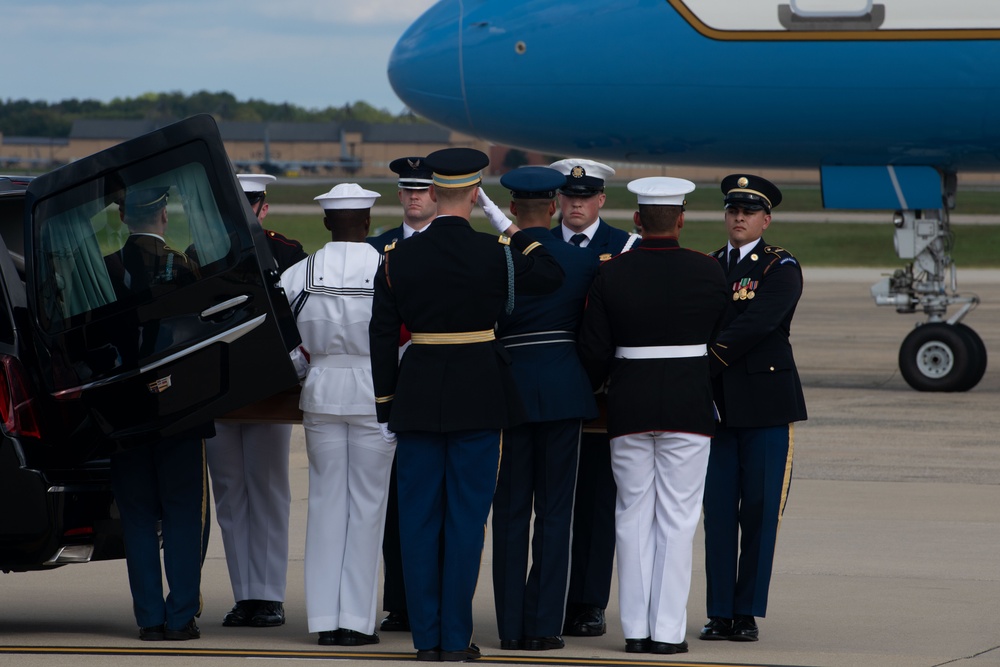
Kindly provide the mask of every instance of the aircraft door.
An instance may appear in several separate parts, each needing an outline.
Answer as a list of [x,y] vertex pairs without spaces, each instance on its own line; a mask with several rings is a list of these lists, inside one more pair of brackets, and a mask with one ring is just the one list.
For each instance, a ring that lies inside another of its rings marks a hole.
[[27,294],[45,401],[60,418],[65,439],[90,434],[123,446],[181,432],[297,383],[288,352],[299,342],[288,304],[280,288],[264,236],[239,188],[213,119],[199,115],[94,155],[34,180],[28,188],[26,231]]

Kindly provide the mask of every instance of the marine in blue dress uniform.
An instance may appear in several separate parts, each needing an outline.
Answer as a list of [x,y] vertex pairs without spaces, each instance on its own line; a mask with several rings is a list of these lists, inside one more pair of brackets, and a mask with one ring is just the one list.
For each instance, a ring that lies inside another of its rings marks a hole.
[[[504,443],[493,506],[493,574],[495,605],[502,649],[541,650],[563,648],[562,632],[569,569],[573,503],[582,419],[593,419],[598,415],[594,397],[576,350],[576,338],[587,292],[600,264],[596,252],[553,239],[548,228],[556,208],[555,191],[565,183],[565,176],[551,167],[524,167],[505,173],[500,184],[512,191],[510,209],[523,233],[543,244],[559,263],[566,275],[562,287],[549,295],[517,297],[513,311],[499,320],[496,334],[511,356],[515,380],[527,413],[526,423],[504,430]],[[535,517],[531,543],[531,569],[528,565],[532,513]]]
[[709,640],[757,641],[759,633],[755,618],[765,616],[777,533],[790,485],[793,449],[793,422],[807,419],[806,407],[789,339],[791,321],[802,290],[802,270],[797,260],[787,250],[767,243],[761,235],[770,225],[772,208],[781,203],[781,191],[766,179],[748,174],[733,174],[722,180],[729,244],[713,253],[727,273],[731,297],[722,330],[710,348],[714,396],[722,421],[712,441],[704,501],[708,620],[699,638]]
[[[433,175],[423,156],[409,156],[393,160],[388,167],[398,175],[398,198],[403,209],[403,220],[400,225],[366,240],[381,253],[386,247],[420,233],[428,226],[436,215],[437,205],[431,198],[429,191]],[[394,457],[391,475],[382,549],[384,569],[383,592],[383,610],[388,613],[379,626],[382,631],[408,631],[409,627],[400,546],[397,483],[397,467]],[[405,343],[406,333],[401,338],[401,343]]]
[[[581,442],[574,508],[571,575],[567,601],[564,634],[572,636],[601,636],[607,631],[604,613],[609,600],[614,566],[615,536],[614,520],[616,489],[611,467],[610,441],[603,429],[588,429],[585,424]],[[566,175],[566,183],[557,191],[563,221],[551,231],[553,235],[567,242],[590,249],[606,260],[622,252],[631,239],[629,233],[611,226],[598,216],[605,202],[604,181],[615,173],[611,167],[591,160],[570,158],[553,163],[551,167]]]
[[[468,221],[488,158],[478,150],[455,148],[434,152],[426,158],[435,173],[431,194],[437,200],[440,214],[425,232],[386,250],[376,281],[370,333],[373,377],[378,421],[397,434],[397,474],[404,576],[411,631],[418,661],[465,661],[479,657],[479,650],[472,642],[472,602],[499,460],[501,430],[522,422],[525,416],[510,368],[509,354],[495,338],[494,325],[510,300],[519,295],[548,293],[560,287],[563,271],[544,247],[512,226],[510,241],[474,231]],[[399,362],[399,331],[405,324],[413,343]]]

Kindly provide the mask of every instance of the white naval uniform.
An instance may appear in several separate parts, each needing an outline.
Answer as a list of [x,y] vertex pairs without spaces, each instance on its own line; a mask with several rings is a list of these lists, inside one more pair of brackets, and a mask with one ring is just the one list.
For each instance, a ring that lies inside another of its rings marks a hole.
[[216,436],[206,440],[206,452],[216,509],[216,515],[222,536],[234,601],[251,600],[285,601],[289,543],[288,537],[291,496],[289,477],[289,446],[292,428],[291,424],[215,423]]
[[[370,360],[368,329],[371,316],[374,278],[382,255],[367,243],[329,242],[314,255],[283,272],[281,282],[296,315],[297,324],[309,361],[300,399],[309,463],[309,488],[305,562],[305,590],[309,633],[345,629],[372,635],[375,625],[379,568],[389,480],[395,446],[386,443],[377,425]],[[309,293],[304,302],[298,302],[303,292]]]
[[691,581],[693,540],[700,517],[710,446],[709,436],[679,432],[642,432],[611,438],[611,462],[617,490],[615,522],[621,620],[625,638],[650,638],[655,641],[679,644],[685,639],[687,621],[686,610]]

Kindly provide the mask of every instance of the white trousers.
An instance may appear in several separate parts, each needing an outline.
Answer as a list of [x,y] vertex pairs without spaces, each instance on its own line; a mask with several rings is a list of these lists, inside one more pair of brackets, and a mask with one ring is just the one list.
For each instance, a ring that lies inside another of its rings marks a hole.
[[277,424],[224,423],[216,423],[216,436],[206,441],[206,452],[215,500],[217,522],[221,531],[231,584],[235,601],[252,599],[284,601],[287,577],[289,520],[291,496],[289,477],[289,445],[292,425]]
[[374,633],[381,548],[391,467],[396,445],[385,443],[374,415],[360,416],[339,416],[305,412],[303,420],[309,464],[308,510],[304,570],[308,631],[315,632],[349,629],[368,634]]
[[616,538],[621,622],[626,639],[651,637],[653,641],[680,643],[685,639],[687,621],[686,608],[691,584],[693,540],[700,519],[710,442],[707,436],[675,432],[647,432],[612,438],[611,443],[612,469],[617,486],[616,521]]

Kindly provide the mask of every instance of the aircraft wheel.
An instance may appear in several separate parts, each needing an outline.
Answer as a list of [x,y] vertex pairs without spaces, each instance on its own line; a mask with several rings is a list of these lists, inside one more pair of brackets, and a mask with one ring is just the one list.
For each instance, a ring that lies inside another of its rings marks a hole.
[[959,390],[964,391],[975,387],[982,378],[987,367],[987,350],[985,344],[982,339],[973,329],[962,323],[958,323],[954,325],[971,343],[973,348],[975,358],[974,363],[970,366],[969,373],[963,387]]
[[968,382],[976,370],[979,354],[974,341],[956,326],[935,322],[918,326],[904,340],[899,351],[899,364],[902,376],[910,386],[919,391],[951,392],[968,390],[973,385]]

